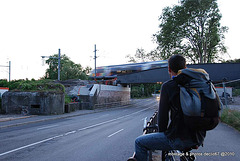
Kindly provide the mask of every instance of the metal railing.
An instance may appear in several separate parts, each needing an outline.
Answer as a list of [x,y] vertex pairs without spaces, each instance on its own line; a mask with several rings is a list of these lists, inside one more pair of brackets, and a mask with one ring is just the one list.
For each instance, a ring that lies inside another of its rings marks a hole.
[[240,79],[236,79],[238,80],[226,81],[224,81],[220,83],[214,84],[216,88],[218,94],[224,106],[222,107],[227,108],[232,108],[238,110],[240,110]]
[[157,120],[158,111],[156,111],[153,115],[153,117],[152,115],[150,119],[147,123],[147,116],[144,120],[144,125],[143,134],[146,134],[156,132],[158,131]]
[[[144,120],[143,131],[143,135],[150,133],[153,133],[158,131],[157,120],[158,111],[157,111],[151,116],[149,121],[147,121],[147,116]],[[149,156],[148,154],[149,159],[147,160],[152,161],[152,151],[149,151]],[[132,158],[135,158],[135,154],[134,152]],[[135,160],[129,159],[127,160],[129,161],[133,161]]]
[[[190,156],[190,150],[196,148],[189,148],[189,150],[184,151],[176,150],[166,151],[162,151],[161,159],[164,160],[175,161],[180,160],[189,161],[193,161],[195,160],[195,156],[191,154]],[[158,131],[158,127],[157,120],[158,111],[156,111],[147,123],[147,117],[144,119],[143,134],[153,133]],[[148,153],[148,161],[153,161],[153,157],[152,152],[154,151],[149,150]],[[132,159],[128,159],[128,161],[135,161]],[[135,152],[132,157],[133,158],[135,158]],[[176,156],[176,157],[173,155],[168,155],[170,154],[175,154]]]

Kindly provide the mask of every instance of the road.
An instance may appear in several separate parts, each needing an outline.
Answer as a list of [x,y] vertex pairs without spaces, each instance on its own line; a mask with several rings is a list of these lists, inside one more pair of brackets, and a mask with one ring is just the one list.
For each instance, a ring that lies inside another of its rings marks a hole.
[[[78,116],[44,121],[28,124],[24,124],[17,126],[11,126],[4,128],[0,128],[0,161],[69,161],[126,161],[128,157],[132,155],[134,150],[134,142],[136,137],[142,134],[143,121],[145,117],[150,118],[159,105],[155,99],[141,99],[139,100],[133,100],[132,106],[118,108],[114,108],[110,110],[104,110],[101,112]],[[197,156],[197,160],[206,161],[240,161],[240,133],[236,130],[221,122],[215,129],[208,132],[204,142],[204,146],[191,152]]]
[[151,117],[158,107],[158,102],[154,99],[146,99],[142,100],[135,100],[131,106],[109,110],[97,113],[90,114],[68,118],[47,121],[0,129],[0,160],[15,161],[75,161],[122,161],[127,160],[128,157],[131,156],[134,150],[134,141],[136,137],[142,134],[143,120],[146,117]]

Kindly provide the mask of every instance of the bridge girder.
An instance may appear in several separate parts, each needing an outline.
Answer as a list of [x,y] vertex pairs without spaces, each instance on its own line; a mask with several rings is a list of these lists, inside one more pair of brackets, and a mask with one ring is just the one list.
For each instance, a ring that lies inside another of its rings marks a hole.
[[[191,64],[186,66],[189,68],[201,68],[205,70],[209,73],[210,79],[214,82],[230,81],[240,79],[240,63],[216,63],[212,64]],[[154,69],[140,72],[122,75],[118,75],[117,79],[119,84],[138,84],[151,83],[164,82],[170,79],[167,67],[164,68]]]

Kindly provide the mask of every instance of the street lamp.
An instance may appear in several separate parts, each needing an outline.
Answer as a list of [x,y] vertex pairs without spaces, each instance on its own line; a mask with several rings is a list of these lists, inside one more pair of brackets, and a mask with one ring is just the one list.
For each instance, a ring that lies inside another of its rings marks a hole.
[[44,56],[40,56],[43,58],[41,59],[47,58],[58,59],[58,81],[60,81],[60,63],[61,55],[60,50],[59,48],[58,57]]

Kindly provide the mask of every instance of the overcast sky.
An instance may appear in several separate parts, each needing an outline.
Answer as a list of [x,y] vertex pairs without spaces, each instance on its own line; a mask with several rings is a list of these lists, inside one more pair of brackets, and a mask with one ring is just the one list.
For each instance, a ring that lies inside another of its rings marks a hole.
[[[94,64],[93,56],[94,54],[94,44],[97,44],[97,66],[101,66],[123,64],[127,63],[126,54],[134,55],[137,48],[142,48],[149,52],[157,46],[152,41],[152,35],[157,32],[159,23],[158,19],[161,14],[164,7],[178,4],[179,0],[96,0],[4,0],[0,0],[0,65],[8,66],[8,61],[11,61],[11,79],[38,79],[44,75],[47,65],[43,66],[41,56],[47,56],[57,54],[60,47],[62,54],[66,54],[74,62],[80,64],[84,67],[89,66],[93,68]],[[238,18],[240,14],[239,8],[240,1],[236,0],[218,0],[220,12],[222,13],[222,25],[229,27],[229,31],[226,35],[225,45],[228,47],[228,52],[231,57],[225,56],[226,59],[240,58],[238,48],[240,35]],[[8,79],[8,67],[0,67],[0,79]]]

